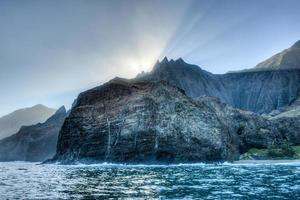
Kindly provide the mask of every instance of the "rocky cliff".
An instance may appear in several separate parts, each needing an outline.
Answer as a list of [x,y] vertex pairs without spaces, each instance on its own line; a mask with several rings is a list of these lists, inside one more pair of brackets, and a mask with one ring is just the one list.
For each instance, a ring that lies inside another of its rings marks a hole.
[[289,105],[295,101],[299,97],[300,93],[300,70],[294,69],[295,70],[290,69],[291,70],[255,71],[251,72],[231,73],[222,75],[222,82],[224,83],[227,93],[231,95],[229,101],[223,98],[225,102],[237,108],[254,112],[261,114],[266,113],[270,113],[271,111],[280,109]]
[[231,160],[238,159],[239,155],[251,148],[265,148],[270,144],[282,142],[289,137],[278,124],[256,114],[235,109],[212,97],[202,97],[193,99],[186,95],[184,91],[166,82],[132,81],[117,78],[103,85],[80,94],[69,115],[66,119],[60,132],[56,155],[53,160],[65,163],[71,163],[77,161],[140,162],[165,162],[169,163],[222,160]]
[[300,69],[278,70],[258,71],[254,71],[234,73],[229,73],[221,75],[212,74],[195,65],[187,64],[181,59],[174,61],[166,58],[161,62],[157,62],[152,71],[149,73],[136,79],[151,81],[166,81],[184,90],[189,97],[198,97],[202,95],[217,97],[233,107],[258,113],[269,113],[274,110],[284,107],[292,103],[300,94]]
[[[195,65],[188,64],[183,59],[171,60],[164,58],[161,62],[157,62],[151,72],[141,74],[134,79],[128,80],[117,78],[103,85],[84,92],[79,95],[73,106],[69,116],[65,121],[60,132],[57,147],[57,152],[53,160],[68,163],[79,161],[138,162],[168,162],[166,163],[225,160],[233,160],[238,159],[240,154],[245,152],[252,148],[266,148],[272,145],[285,143],[294,144],[300,144],[299,106],[300,92],[300,70],[295,67],[286,68],[279,70],[256,70],[216,75],[208,72]],[[293,51],[298,48],[298,42],[292,47]]]
[[11,136],[4,139],[0,140],[0,161],[43,161],[53,157],[56,151],[56,147],[58,135],[60,129],[66,116],[66,111],[64,107],[62,107],[52,116],[45,122],[30,126],[24,126],[15,134]]

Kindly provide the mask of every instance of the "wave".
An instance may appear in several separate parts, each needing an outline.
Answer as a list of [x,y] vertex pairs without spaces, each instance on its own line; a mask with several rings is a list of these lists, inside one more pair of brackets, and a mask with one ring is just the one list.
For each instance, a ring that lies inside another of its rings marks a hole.
[[[227,162],[213,162],[207,163],[203,162],[193,163],[185,163],[167,164],[135,163],[137,164],[127,163],[113,163],[109,162],[93,163],[82,162],[78,161],[70,165],[65,165],[63,166],[78,167],[126,167],[143,168],[148,167],[152,168],[157,167],[163,168],[168,167],[190,167],[221,166],[250,166],[271,165],[287,165],[300,166],[300,160],[239,160],[241,161]],[[0,162],[3,164],[7,163],[8,164],[24,164],[45,165],[57,165],[55,166],[62,165],[62,164],[58,162],[49,164],[45,164],[38,162],[13,161],[9,162]]]
[[228,163],[228,162],[223,163],[223,165],[229,165],[240,166],[238,165],[245,166],[249,166],[266,165],[287,165],[300,166],[300,160],[239,160],[241,161],[236,161],[232,163]]

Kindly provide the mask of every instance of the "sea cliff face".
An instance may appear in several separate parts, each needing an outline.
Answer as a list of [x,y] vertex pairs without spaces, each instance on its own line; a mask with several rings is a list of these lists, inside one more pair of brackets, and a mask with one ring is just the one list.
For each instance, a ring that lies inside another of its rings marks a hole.
[[265,148],[272,143],[280,143],[288,137],[274,121],[267,119],[256,114],[235,109],[223,103],[216,98],[204,97],[193,99],[186,95],[184,91],[166,82],[132,81],[120,79],[115,79],[103,85],[80,94],[68,117],[63,124],[59,137],[56,155],[53,160],[68,163],[79,161],[136,162],[165,162],[169,163],[178,162],[212,161],[219,160],[233,160],[238,159],[239,155],[251,148]]
[[[227,140],[235,140],[229,135],[225,135],[221,134],[222,124],[217,122],[217,116],[207,108],[203,108],[190,98],[186,96],[182,90],[171,86],[167,83],[142,82],[138,83],[132,83],[122,80],[117,79],[98,88],[82,93],[77,100],[77,104],[73,108],[69,116],[66,120],[62,128],[59,138],[56,159],[64,161],[91,160],[121,162],[173,162],[203,160],[228,159],[234,157],[236,149],[223,144],[231,143]],[[210,123],[208,122],[215,119],[216,123]]]

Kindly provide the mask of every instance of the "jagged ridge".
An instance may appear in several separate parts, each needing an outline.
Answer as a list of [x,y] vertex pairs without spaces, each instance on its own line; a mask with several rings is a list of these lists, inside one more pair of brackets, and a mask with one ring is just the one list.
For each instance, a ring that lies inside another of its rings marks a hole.
[[218,97],[224,102],[236,108],[247,110],[261,114],[264,113],[269,113],[274,110],[279,109],[288,105],[294,101],[299,96],[300,90],[300,70],[296,69],[282,70],[241,72],[239,73],[231,73],[220,75],[216,75],[208,72],[195,65],[187,64],[181,59],[168,61],[166,57],[162,62],[158,62],[150,73],[144,75],[137,78],[138,80],[159,81],[166,81],[184,90],[187,95],[194,98],[203,95]]

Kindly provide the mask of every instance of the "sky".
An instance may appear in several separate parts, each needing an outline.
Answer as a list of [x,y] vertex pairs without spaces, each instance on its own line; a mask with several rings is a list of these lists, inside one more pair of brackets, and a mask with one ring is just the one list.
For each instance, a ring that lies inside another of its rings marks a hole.
[[287,48],[300,39],[300,0],[253,0],[249,1],[233,0],[98,0],[60,0],[28,1],[0,0],[0,115],[1,116],[19,108],[28,107],[38,104],[43,104],[50,107],[57,108],[64,104],[68,108],[80,92],[103,83],[117,76],[131,78],[141,71],[150,71],[154,63],[165,56],[175,59],[182,57],[186,62],[199,65],[203,69],[215,73],[222,73],[251,67],[280,51]]

